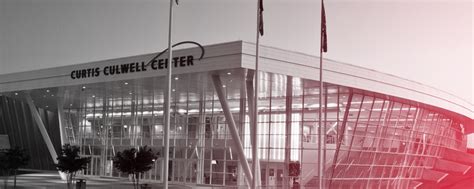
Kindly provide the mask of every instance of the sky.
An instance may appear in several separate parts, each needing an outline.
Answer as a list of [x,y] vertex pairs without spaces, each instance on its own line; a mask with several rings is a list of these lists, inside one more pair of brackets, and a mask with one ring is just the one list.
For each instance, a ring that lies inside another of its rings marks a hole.
[[[327,22],[328,40],[328,53],[324,55],[326,58],[360,66],[405,78],[446,91],[474,104],[474,90],[473,9],[473,0],[325,0]],[[0,0],[0,74],[54,67],[161,51],[167,47],[169,0]],[[253,0],[179,0],[180,4],[174,8],[173,41],[194,40],[204,45],[239,40],[255,42],[256,34],[256,10],[257,2]],[[261,44],[313,55],[319,55],[320,0],[264,0],[264,18],[265,34],[261,39]]]

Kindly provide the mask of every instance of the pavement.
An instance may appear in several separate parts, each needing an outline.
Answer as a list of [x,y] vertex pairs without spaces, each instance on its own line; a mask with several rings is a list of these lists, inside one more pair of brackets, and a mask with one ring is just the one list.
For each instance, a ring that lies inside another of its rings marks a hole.
[[[37,172],[35,173],[28,173],[17,175],[17,189],[63,189],[67,188],[66,181],[61,180],[58,172]],[[91,177],[83,177],[86,181],[86,189],[100,189],[104,188],[123,189],[133,189],[133,185],[128,179],[120,178],[113,178]],[[201,187],[170,184],[168,189],[182,189],[201,188]],[[145,181],[143,183],[147,183],[153,189],[159,189],[163,188],[162,183],[156,183]],[[10,176],[7,183],[7,189],[13,188],[13,176]],[[0,184],[0,188],[4,189],[4,183],[5,177],[0,177],[1,181]],[[76,189],[76,185],[72,188]]]

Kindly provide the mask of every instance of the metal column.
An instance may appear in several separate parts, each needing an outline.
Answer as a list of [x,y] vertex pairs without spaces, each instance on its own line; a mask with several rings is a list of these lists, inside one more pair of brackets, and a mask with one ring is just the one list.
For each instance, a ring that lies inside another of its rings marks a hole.
[[[256,107],[254,103],[256,102],[255,98],[255,91],[253,87],[253,86],[255,82],[253,78],[254,78],[255,72],[252,70],[248,70],[247,74],[247,78],[245,83],[246,87],[248,106],[249,113],[248,113],[250,120],[250,126],[252,150],[252,153],[254,153],[254,148],[258,147],[257,146],[258,138],[257,131],[258,122],[258,118],[255,118],[255,115],[257,115],[255,111]],[[260,162],[258,158],[257,160],[255,160],[256,166],[255,170],[253,171],[256,171],[255,177],[256,175],[256,185],[259,186],[261,185],[260,170]],[[255,153],[259,153],[257,149],[255,149]]]
[[235,144],[237,148],[237,152],[239,156],[240,163],[242,164],[242,168],[244,169],[245,175],[248,182],[248,183],[252,183],[252,179],[253,177],[248,163],[245,156],[242,143],[239,137],[238,131],[234,120],[231,112],[230,111],[229,106],[225,97],[224,92],[222,87],[222,83],[219,75],[212,75],[212,77],[215,88],[217,94],[223,110],[225,117],[227,123],[233,139]]
[[286,95],[286,117],[285,144],[285,148],[284,171],[283,188],[289,188],[289,182],[290,184],[289,175],[289,171],[290,173],[289,167],[291,156],[290,151],[291,153],[291,143],[292,135],[291,137],[292,121],[292,114],[293,86],[293,77],[291,76],[287,76]]
[[43,122],[39,113],[35,106],[31,97],[29,93],[26,93],[25,96],[26,100],[32,115],[44,140],[47,146],[49,152],[51,156],[54,163],[57,164],[58,162],[57,158],[57,154],[52,143],[48,133]]
[[69,143],[69,141],[66,134],[65,129],[66,124],[65,119],[66,118],[64,109],[64,105],[65,97],[63,96],[64,92],[64,90],[63,88],[59,88],[58,91],[56,95],[58,98],[57,105],[58,121],[60,136],[61,146],[65,144],[65,143]]

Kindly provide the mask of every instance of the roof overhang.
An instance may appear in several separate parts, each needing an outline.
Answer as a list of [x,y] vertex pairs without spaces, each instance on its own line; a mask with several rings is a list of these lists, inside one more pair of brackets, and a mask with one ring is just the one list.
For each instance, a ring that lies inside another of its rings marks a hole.
[[[324,59],[324,81],[329,83],[356,88],[406,99],[440,108],[456,114],[471,123],[468,130],[474,132],[473,120],[474,116],[474,105],[453,95],[428,86],[391,75],[360,67],[331,60]],[[25,72],[0,75],[0,92],[8,92],[65,86],[80,85],[94,83],[126,80],[150,77],[166,76],[166,69],[148,69],[125,74],[106,75],[102,73],[108,67],[132,64],[139,66],[150,61],[157,54],[146,54],[134,56],[52,68]],[[241,41],[230,42],[204,46],[205,54],[203,59],[197,60],[202,50],[198,47],[173,50],[173,57],[184,57],[191,56],[195,57],[192,65],[179,66],[173,70],[173,74],[180,74],[204,72],[240,68],[255,69],[255,44]],[[319,57],[309,55],[266,46],[260,46],[260,70],[263,71],[288,75],[314,80],[319,80]],[[71,74],[75,71],[79,71],[98,68],[101,73],[96,76],[78,79],[72,79]],[[159,59],[167,58],[166,52]]]

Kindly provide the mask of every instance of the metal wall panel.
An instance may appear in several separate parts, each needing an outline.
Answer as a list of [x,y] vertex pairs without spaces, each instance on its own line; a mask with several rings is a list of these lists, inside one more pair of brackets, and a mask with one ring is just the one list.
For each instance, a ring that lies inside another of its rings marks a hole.
[[[22,101],[18,99],[5,96],[0,96],[0,134],[6,134],[9,136],[11,147],[19,146],[27,151],[31,158],[28,165],[24,168],[44,170],[55,170],[54,164],[38,129],[32,118],[28,106]],[[61,144],[59,138],[59,130],[58,126],[57,115],[53,112],[42,109],[39,109],[41,116],[56,149],[59,150]]]

